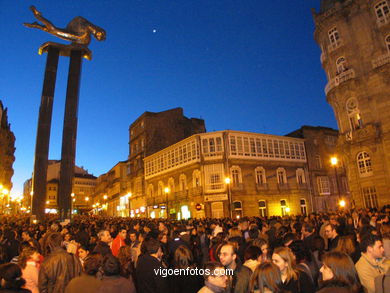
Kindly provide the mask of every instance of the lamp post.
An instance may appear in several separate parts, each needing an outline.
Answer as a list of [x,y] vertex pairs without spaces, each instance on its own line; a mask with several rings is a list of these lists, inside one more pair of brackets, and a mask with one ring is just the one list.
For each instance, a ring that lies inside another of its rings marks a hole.
[[166,216],[168,220],[169,214],[169,196],[170,188],[168,187],[167,186],[164,190],[164,191],[166,195],[166,214],[167,212]]
[[227,186],[228,197],[229,205],[229,210],[230,218],[232,219],[233,217],[232,202],[230,186],[231,180],[229,177],[226,177],[225,180],[225,182]]
[[330,161],[332,166],[334,167],[335,175],[336,184],[337,188],[338,201],[340,204],[340,206],[344,207],[345,205],[345,201],[343,201],[344,205],[344,206],[341,205],[340,196],[340,191],[338,179],[337,167],[338,165],[338,158],[334,156],[332,156]]

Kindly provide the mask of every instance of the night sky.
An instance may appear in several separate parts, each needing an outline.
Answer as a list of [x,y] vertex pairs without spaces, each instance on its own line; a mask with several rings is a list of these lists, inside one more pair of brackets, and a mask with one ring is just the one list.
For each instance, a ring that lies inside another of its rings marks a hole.
[[[0,0],[0,43],[2,55],[0,71],[0,98],[8,109],[9,121],[16,138],[16,146],[13,182],[13,193],[22,192],[22,183],[32,175],[38,115],[46,56],[37,54],[38,47],[46,41],[65,42],[39,30],[24,27],[21,23],[36,21],[28,7],[33,4],[58,27],[65,27],[73,17],[80,15],[107,31],[107,40],[103,42],[92,41],[89,48],[93,51],[93,61],[83,60],[79,109],[76,164],[85,168],[96,177],[106,172],[119,161],[126,160],[128,155],[129,125],[145,111],[156,112],[183,106],[185,116],[205,119],[207,132],[227,129],[283,135],[304,125],[337,127],[331,107],[326,103],[324,92],[326,78],[320,63],[320,50],[313,38],[314,26],[310,9],[315,8],[318,12],[320,0],[249,0],[158,0],[34,1],[22,1]],[[67,74],[69,59],[62,56],[59,64],[54,104],[49,159],[60,159]]]

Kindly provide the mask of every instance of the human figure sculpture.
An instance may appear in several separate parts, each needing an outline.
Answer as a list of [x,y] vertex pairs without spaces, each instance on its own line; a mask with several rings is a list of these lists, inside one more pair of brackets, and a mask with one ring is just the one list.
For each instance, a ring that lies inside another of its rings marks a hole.
[[23,23],[27,27],[40,29],[49,33],[55,36],[64,40],[71,41],[73,45],[80,45],[84,47],[88,46],[91,40],[91,33],[98,41],[102,41],[106,39],[106,34],[105,30],[93,24],[84,18],[80,16],[76,17],[70,21],[65,29],[58,28],[52,24],[49,20],[43,17],[40,11],[37,10],[35,6],[31,6],[30,9],[33,13],[36,19],[43,23],[43,26],[37,22],[29,23]]

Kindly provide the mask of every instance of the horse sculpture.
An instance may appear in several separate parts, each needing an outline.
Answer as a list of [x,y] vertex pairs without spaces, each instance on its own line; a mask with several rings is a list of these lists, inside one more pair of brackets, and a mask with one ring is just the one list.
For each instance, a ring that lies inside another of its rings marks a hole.
[[36,9],[35,6],[31,6],[30,9],[33,13],[36,19],[43,23],[43,26],[37,22],[29,23],[24,23],[25,26],[31,28],[36,28],[42,30],[59,38],[67,41],[71,41],[73,45],[76,45],[86,47],[88,46],[91,40],[91,33],[98,41],[102,41],[106,39],[106,34],[105,30],[93,24],[84,18],[80,16],[78,16],[71,20],[65,29],[58,28],[55,26],[47,19],[42,16],[41,12]]

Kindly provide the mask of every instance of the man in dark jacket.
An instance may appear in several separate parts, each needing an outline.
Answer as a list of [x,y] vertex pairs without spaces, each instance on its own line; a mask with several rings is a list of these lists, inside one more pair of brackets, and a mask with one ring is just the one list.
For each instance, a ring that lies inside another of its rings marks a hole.
[[75,256],[66,252],[61,246],[62,238],[61,234],[57,232],[53,232],[48,237],[46,242],[50,252],[44,260],[40,268],[38,281],[39,293],[63,293],[68,283],[75,277],[80,275],[81,271],[81,264]]
[[98,234],[99,241],[98,242],[93,251],[94,252],[101,254],[102,256],[106,256],[108,254],[112,254],[111,249],[109,245],[110,242],[112,242],[112,238],[109,231],[107,230],[101,230]]
[[158,240],[152,238],[144,242],[146,252],[138,258],[138,261],[136,273],[138,287],[137,288],[139,293],[162,293],[169,292],[169,288],[167,276],[164,274],[163,270],[165,270],[162,265],[161,260],[163,253],[160,244]]

